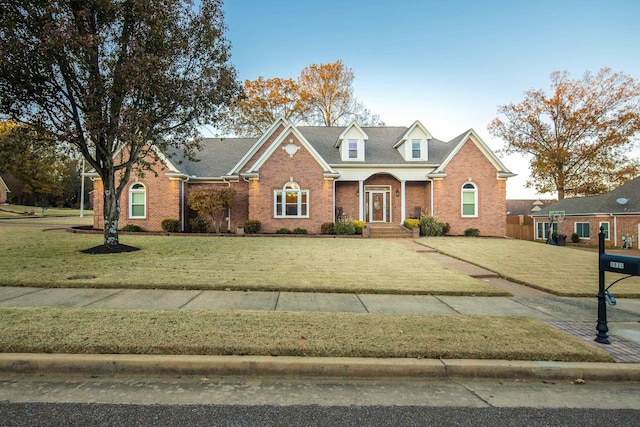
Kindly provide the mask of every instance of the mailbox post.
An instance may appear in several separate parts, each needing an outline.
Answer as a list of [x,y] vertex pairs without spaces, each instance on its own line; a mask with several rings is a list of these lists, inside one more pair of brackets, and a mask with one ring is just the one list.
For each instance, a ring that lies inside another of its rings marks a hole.
[[[611,294],[609,294],[608,289],[619,281],[632,276],[640,276],[640,257],[623,256],[610,254],[606,254],[604,250],[604,228],[600,226],[600,231],[598,235],[599,243],[599,288],[597,296],[598,300],[598,317],[596,329],[597,333],[595,341],[604,344],[610,344],[608,333],[606,305],[606,298],[608,294],[613,305],[616,301]],[[618,273],[627,275],[627,276],[617,280],[605,288],[605,271]]]

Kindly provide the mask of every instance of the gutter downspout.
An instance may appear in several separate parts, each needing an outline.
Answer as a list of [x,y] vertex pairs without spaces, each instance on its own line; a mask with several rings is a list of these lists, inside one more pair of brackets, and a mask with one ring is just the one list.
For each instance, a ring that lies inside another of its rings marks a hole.
[[186,179],[181,181],[181,186],[180,207],[180,214],[181,232],[185,232],[185,205],[184,201],[185,195],[185,183],[189,181],[191,177],[189,175]]
[[618,246],[617,239],[617,216],[616,218],[615,214],[609,214],[613,217],[614,229],[614,247],[616,247]]
[[[228,211],[227,221],[228,229],[228,233],[232,232],[231,231],[230,220],[231,222],[231,208],[229,208]],[[223,177],[222,181],[227,184],[230,189],[231,186],[231,182],[227,181]]]
[[431,179],[429,180],[430,184],[430,190],[431,188],[430,195],[430,214],[433,216],[435,216],[434,207],[434,181]]

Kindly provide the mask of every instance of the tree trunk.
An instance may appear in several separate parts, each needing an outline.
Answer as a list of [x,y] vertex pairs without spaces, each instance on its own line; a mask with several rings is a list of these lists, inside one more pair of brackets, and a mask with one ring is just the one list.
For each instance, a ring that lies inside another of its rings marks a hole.
[[214,226],[214,229],[216,233],[220,233],[220,221],[217,220],[215,213],[212,213],[212,222]]
[[110,175],[108,180],[103,180],[104,184],[104,206],[103,210],[104,218],[104,246],[115,246],[119,245],[118,227],[120,210],[119,198],[117,193],[113,174]]

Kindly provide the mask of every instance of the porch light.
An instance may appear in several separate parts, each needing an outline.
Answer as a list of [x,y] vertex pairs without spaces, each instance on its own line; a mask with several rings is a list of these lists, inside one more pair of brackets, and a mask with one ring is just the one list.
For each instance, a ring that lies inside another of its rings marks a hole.
[[395,191],[396,197],[398,197],[400,196],[400,192],[399,189],[396,189],[396,193]]

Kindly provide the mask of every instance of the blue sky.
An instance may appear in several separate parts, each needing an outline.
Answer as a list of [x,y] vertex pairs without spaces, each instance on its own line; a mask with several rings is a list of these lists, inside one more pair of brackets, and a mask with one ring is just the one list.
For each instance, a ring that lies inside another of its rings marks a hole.
[[[354,87],[356,97],[388,125],[408,126],[419,119],[436,138],[449,140],[472,127],[494,151],[502,147],[502,142],[489,136],[487,126],[497,115],[497,106],[522,101],[524,91],[533,88],[549,89],[549,73],[565,69],[575,78],[581,78],[586,70],[594,72],[605,66],[640,79],[640,0],[471,1],[397,0],[391,1],[319,0],[226,0],[224,6],[227,36],[232,46],[232,62],[237,68],[240,80],[273,77],[296,78],[307,65],[332,62],[339,59],[355,73]],[[505,165],[520,176],[508,180],[507,198],[536,197],[534,190],[522,188],[528,176],[527,161],[520,156],[500,155]]]

